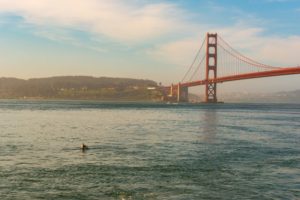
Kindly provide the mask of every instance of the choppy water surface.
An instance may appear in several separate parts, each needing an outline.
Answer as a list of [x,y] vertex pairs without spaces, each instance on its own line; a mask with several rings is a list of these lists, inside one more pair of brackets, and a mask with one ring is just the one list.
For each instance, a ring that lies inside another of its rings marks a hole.
[[[151,199],[300,199],[300,105],[267,104],[180,105],[82,102],[70,101],[60,102],[0,101],[0,199]],[[90,150],[81,153],[79,146],[83,142],[90,146]]]

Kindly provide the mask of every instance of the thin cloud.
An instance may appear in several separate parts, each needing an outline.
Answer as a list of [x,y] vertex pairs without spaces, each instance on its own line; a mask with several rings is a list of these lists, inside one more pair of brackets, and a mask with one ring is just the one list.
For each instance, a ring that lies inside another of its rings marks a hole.
[[[281,67],[288,66],[296,66],[299,62],[299,57],[298,52],[300,52],[300,36],[291,36],[283,37],[264,35],[264,29],[260,28],[235,26],[220,29],[218,28],[214,29],[210,32],[216,32],[234,48],[247,56],[263,63]],[[192,60],[195,53],[200,46],[205,36],[203,32],[202,37],[196,36],[192,38],[188,38],[177,41],[159,45],[147,53],[156,59],[161,59],[178,66],[187,67]]]
[[274,3],[274,2],[278,3],[282,3],[291,1],[293,0],[267,0],[267,2]]
[[[136,0],[115,0],[28,0],[24,1],[14,0],[0,0],[0,13],[5,14],[9,14],[22,17],[24,23],[32,25],[36,29],[32,32],[40,37],[44,37],[53,40],[67,42],[76,46],[89,46],[78,42],[78,38],[74,39],[68,32],[64,32],[63,29],[84,31],[95,37],[118,44],[143,44],[147,41],[152,41],[156,39],[161,43],[152,43],[156,46],[146,49],[147,54],[158,60],[162,60],[179,65],[185,66],[189,63],[200,44],[207,30],[220,33],[224,39],[231,43],[237,49],[246,50],[247,55],[267,63],[271,62],[276,64],[291,64],[299,62],[297,52],[300,52],[300,48],[299,37],[295,36],[284,37],[264,36],[264,29],[254,25],[263,23],[254,17],[245,15],[246,20],[237,19],[236,24],[222,28],[210,28],[204,24],[189,21],[182,18],[188,14],[173,3],[146,3],[142,4]],[[90,49],[95,49],[98,51],[102,51],[101,45],[91,45]],[[175,32],[177,36],[176,39],[169,39]],[[238,16],[245,16],[244,12]],[[220,10],[218,5],[213,5]],[[279,2],[283,0],[271,0]],[[46,27],[52,27],[50,30]],[[168,38],[167,42],[164,38]],[[181,37],[183,34],[185,38]]]
[[57,30],[50,29],[52,30],[46,29],[38,29],[34,31],[33,30],[33,34],[39,37],[46,38],[53,41],[69,42],[74,43],[76,40],[74,38],[73,39],[69,33],[63,30]]
[[178,17],[182,11],[173,4],[167,3],[150,4],[142,5],[132,1],[112,0],[53,0],[28,0],[24,1],[12,0],[0,0],[0,13],[15,15],[23,18],[24,22],[38,26],[50,26],[64,28],[71,28],[89,32],[101,36],[128,43],[135,42],[139,42],[144,40],[156,38],[165,35],[181,28],[178,24],[183,24]]
[[194,55],[201,44],[200,43],[204,36],[204,34],[203,33],[203,37],[197,37],[184,39],[159,45],[158,45],[147,52],[149,56],[153,57],[155,59],[162,60],[171,63],[175,65],[184,67],[185,66],[189,64],[192,60]]

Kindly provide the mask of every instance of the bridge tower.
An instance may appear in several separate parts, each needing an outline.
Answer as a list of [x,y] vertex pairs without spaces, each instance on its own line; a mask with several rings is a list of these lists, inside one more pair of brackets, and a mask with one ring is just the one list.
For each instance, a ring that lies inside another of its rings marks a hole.
[[206,54],[206,79],[205,98],[205,102],[208,103],[216,103],[217,101],[217,85],[216,83],[211,81],[209,83],[209,79],[216,79],[217,77],[217,34],[213,34],[207,33],[207,37]]

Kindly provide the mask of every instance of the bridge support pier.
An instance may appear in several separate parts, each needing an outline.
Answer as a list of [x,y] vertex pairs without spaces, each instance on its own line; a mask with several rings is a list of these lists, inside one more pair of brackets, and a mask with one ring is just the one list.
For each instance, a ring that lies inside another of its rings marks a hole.
[[217,103],[217,84],[214,82],[209,82],[209,80],[215,80],[217,77],[217,34],[211,34],[207,33],[207,40],[206,59],[206,76],[205,95],[205,102],[208,103]]
[[188,87],[184,86],[183,86],[179,83],[176,85],[171,85],[168,92],[165,92],[164,101],[175,102],[188,102]]
[[170,92],[169,96],[172,97],[173,97],[174,89],[174,85],[172,84],[170,88]]
[[188,87],[184,87],[179,83],[178,82],[177,89],[177,102],[188,102]]

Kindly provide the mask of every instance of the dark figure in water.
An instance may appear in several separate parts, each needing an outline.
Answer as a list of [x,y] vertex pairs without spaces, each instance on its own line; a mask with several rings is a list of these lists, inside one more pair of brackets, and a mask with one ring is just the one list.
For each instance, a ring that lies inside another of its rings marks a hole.
[[83,143],[82,143],[80,147],[81,150],[84,151],[88,149],[88,146]]

